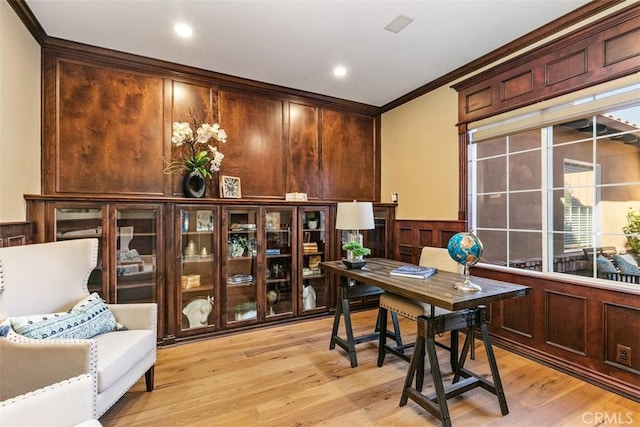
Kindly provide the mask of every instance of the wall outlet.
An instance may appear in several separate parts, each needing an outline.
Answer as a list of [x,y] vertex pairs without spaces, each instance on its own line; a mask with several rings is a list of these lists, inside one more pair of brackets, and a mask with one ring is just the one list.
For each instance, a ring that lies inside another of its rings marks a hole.
[[619,344],[618,344],[616,348],[616,362],[627,366],[631,366],[631,347],[626,346]]

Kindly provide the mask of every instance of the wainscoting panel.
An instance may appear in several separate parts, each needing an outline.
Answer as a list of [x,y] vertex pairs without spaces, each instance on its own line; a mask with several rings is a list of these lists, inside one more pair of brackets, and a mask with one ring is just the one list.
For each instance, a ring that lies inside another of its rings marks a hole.
[[[603,306],[605,326],[605,363],[614,365],[623,369],[628,369],[638,374],[640,374],[640,309],[617,304],[613,304],[604,302]],[[630,366],[623,363],[617,359],[618,345],[622,345],[630,348],[628,356]]]
[[545,312],[546,324],[545,340],[548,344],[557,346],[582,355],[586,355],[586,298],[546,291]]

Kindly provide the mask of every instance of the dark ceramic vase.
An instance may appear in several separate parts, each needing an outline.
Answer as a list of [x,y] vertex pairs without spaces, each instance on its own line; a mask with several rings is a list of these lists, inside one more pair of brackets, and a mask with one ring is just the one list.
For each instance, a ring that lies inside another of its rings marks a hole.
[[350,261],[346,259],[342,259],[343,264],[348,268],[346,269],[362,269],[367,262],[363,260],[364,261]]
[[192,198],[201,198],[204,196],[206,188],[206,182],[204,178],[198,175],[195,171],[191,171],[184,177],[183,186],[185,197]]

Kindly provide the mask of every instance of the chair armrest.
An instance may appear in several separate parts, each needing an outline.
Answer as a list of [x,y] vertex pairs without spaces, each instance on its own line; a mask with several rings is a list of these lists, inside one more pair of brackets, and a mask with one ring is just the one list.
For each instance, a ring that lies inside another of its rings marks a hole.
[[153,303],[140,303],[138,304],[107,304],[117,321],[119,323],[131,330],[140,329],[154,330],[155,334],[157,331],[157,304]]
[[0,402],[0,423],[3,427],[44,425],[51,426],[73,426],[84,422],[93,418],[93,379],[91,375],[83,374],[26,393],[4,401]]
[[0,399],[6,399],[82,374],[90,374],[97,379],[97,356],[98,348],[96,340],[39,340],[27,338],[12,332],[6,337],[0,339],[0,379]]

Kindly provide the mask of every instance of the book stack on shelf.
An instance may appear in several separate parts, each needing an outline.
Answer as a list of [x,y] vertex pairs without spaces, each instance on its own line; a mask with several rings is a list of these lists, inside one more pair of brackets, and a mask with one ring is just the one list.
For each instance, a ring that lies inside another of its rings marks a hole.
[[318,246],[316,242],[312,242],[314,243],[303,243],[303,252],[306,254],[310,254],[317,253],[318,251]]
[[196,287],[200,287],[200,275],[196,274],[190,274],[186,275],[183,275],[181,279],[181,285],[182,289],[190,289]]
[[242,274],[238,274],[228,278],[228,283],[233,284],[237,284],[252,283],[253,281],[253,276],[249,274],[244,275]]
[[390,275],[394,276],[415,278],[424,279],[432,276],[437,273],[437,268],[432,267],[428,267],[413,265],[405,265],[394,269],[390,271]]

